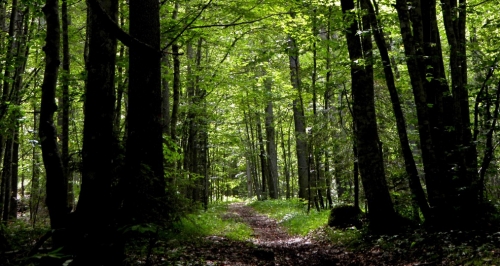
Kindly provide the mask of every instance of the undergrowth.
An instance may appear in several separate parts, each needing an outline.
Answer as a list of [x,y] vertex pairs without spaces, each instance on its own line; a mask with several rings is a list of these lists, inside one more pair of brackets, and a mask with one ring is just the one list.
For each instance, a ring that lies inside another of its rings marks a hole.
[[278,223],[286,229],[289,234],[304,236],[311,232],[326,225],[330,211],[325,210],[318,212],[314,209],[310,210],[309,215],[307,212],[307,204],[298,199],[291,199],[289,200],[276,200],[254,201],[249,204],[251,206],[257,211],[270,217],[278,221]]
[[250,238],[253,230],[247,225],[233,218],[224,216],[227,210],[229,202],[221,203],[211,204],[206,211],[201,210],[195,213],[187,215],[173,225],[172,233],[169,235],[169,239],[176,240],[181,242],[186,241],[190,241],[208,236],[216,236],[225,237],[232,240],[245,240]]

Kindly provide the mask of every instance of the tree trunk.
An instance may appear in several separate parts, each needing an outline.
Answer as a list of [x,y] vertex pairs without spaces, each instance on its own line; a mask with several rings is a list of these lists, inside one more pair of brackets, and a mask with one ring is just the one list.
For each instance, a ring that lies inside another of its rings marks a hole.
[[69,142],[69,107],[70,109],[69,97],[70,65],[69,37],[68,34],[68,5],[67,0],[62,0],[61,13],[62,11],[62,26],[63,48],[63,60],[62,65],[63,69],[62,82],[62,129],[61,139],[62,151],[61,155],[62,157],[63,167],[65,171],[65,176],[68,189],[68,205],[70,209],[73,209],[74,196],[73,193],[73,183],[69,181]]
[[[44,13],[47,27],[46,42],[44,49],[46,55],[45,60],[45,69],[42,88],[39,131],[39,135],[41,143],[43,160],[46,172],[46,204],[49,211],[51,229],[61,229],[66,227],[66,220],[68,212],[67,203],[67,186],[65,179],[64,171],[57,143],[57,132],[54,123],[53,115],[57,108],[55,101],[56,93],[55,95],[60,60],[59,56],[60,44],[60,32],[58,0],[46,0],[46,5],[41,9]],[[55,232],[53,236],[54,247],[61,247],[63,244],[63,237]]]
[[[88,61],[86,65],[88,74],[85,93],[84,122],[82,156],[82,183],[80,196],[76,210],[75,228],[78,233],[75,243],[78,247],[75,262],[79,265],[90,265],[98,262],[107,265],[114,263],[110,249],[101,248],[112,241],[111,234],[114,229],[110,229],[112,214],[116,212],[118,206],[114,206],[111,196],[111,185],[115,174],[113,161],[117,160],[116,156],[117,144],[113,124],[115,117],[115,98],[114,89],[115,65],[117,46],[116,38],[105,28],[103,18],[94,7],[90,5],[89,18],[89,48]],[[117,21],[118,5],[118,0],[100,1],[102,7],[113,20]]]
[[409,178],[409,185],[413,195],[414,200],[418,205],[423,214],[426,219],[430,217],[428,204],[422,187],[420,181],[418,173],[408,139],[405,118],[402,109],[394,79],[391,63],[383,30],[379,27],[371,1],[363,0],[362,7],[368,9],[370,22],[374,30],[372,31],[381,56],[387,86],[390,94],[393,110],[396,120],[396,125],[405,164],[405,168]]
[[[180,69],[179,46],[176,42],[172,44],[173,68],[173,82],[172,86],[173,90],[173,100],[171,117],[170,122],[170,128],[171,132],[170,135],[173,142],[177,139],[177,124],[179,104],[180,92]],[[175,20],[177,19],[179,4],[175,2],[174,12],[173,10],[172,19]]]
[[[371,53],[371,35],[364,33],[361,39],[357,34],[358,30],[358,22],[354,19],[346,30],[346,36],[351,65],[352,92],[353,98],[353,118],[355,125],[355,138],[357,147],[360,173],[368,205],[369,213],[369,226],[372,231],[377,232],[390,232],[394,224],[396,215],[393,206],[389,193],[385,177],[384,166],[382,155],[380,151],[374,102],[373,70],[371,66],[372,62]],[[353,15],[354,3],[352,0],[341,0],[342,10],[346,17]],[[365,33],[369,29],[365,18],[362,22],[364,27],[363,30]],[[362,65],[358,63],[360,59],[364,59],[367,65]]]
[[159,49],[160,43],[159,2],[154,0],[130,0],[130,34],[140,41],[150,46],[151,48],[135,45],[130,46],[129,68],[128,111],[128,132],[126,146],[126,161],[128,169],[124,205],[128,217],[144,221],[149,220],[159,209],[159,199],[165,195],[165,185],[163,161],[161,109],[161,66]]
[[[477,182],[477,151],[471,135],[468,98],[466,86],[465,33],[465,8],[457,7],[456,1],[443,0],[441,4],[446,33],[450,49],[451,91],[447,83],[443,61],[443,57],[437,21],[435,0],[415,0],[411,2],[412,8],[409,13],[407,2],[398,0],[396,5],[398,13],[408,67],[416,104],[423,161],[426,178],[427,192],[431,209],[431,219],[425,220],[429,225],[443,229],[456,227],[469,226],[476,223],[475,219],[478,209],[479,188]],[[466,3],[460,0],[460,5]]]
[[12,172],[13,164],[12,166],[13,148],[13,139],[12,130],[9,130],[9,135],[6,142],[5,154],[3,162],[2,177],[2,182],[3,208],[1,209],[2,213],[2,220],[6,223],[9,219],[9,214],[11,205],[12,197],[15,196],[11,194],[12,180]]
[[301,93],[301,85],[299,73],[300,68],[298,51],[295,40],[290,36],[288,37],[289,47],[290,77],[293,88],[299,92],[299,99],[293,100],[293,113],[295,129],[296,149],[297,156],[298,174],[299,193],[298,197],[302,199],[309,199],[308,194],[308,155],[307,138],[305,122],[305,118]]
[[10,15],[10,19],[8,32],[9,38],[8,43],[6,48],[6,52],[3,79],[2,92],[0,104],[0,120],[1,122],[7,113],[8,108],[11,94],[10,91],[12,86],[11,81],[11,74],[12,64],[16,61],[14,60],[16,48],[16,34],[17,36],[16,26],[18,22],[18,0],[12,0],[12,6]]
[[257,161],[255,157],[256,151],[256,149],[254,145],[255,141],[253,131],[251,124],[252,124],[250,115],[245,112],[244,111],[245,122],[245,126],[247,138],[247,140],[249,148],[248,155],[250,159],[251,165],[251,171],[253,186],[256,195],[258,200],[262,200],[262,191],[260,183],[258,181],[257,172]]
[[268,194],[267,190],[269,189],[269,195],[271,195],[271,193],[270,188],[272,187],[267,188],[266,185],[270,184],[269,178],[268,164],[267,166],[268,160],[266,159],[267,155],[264,146],[264,140],[263,138],[261,122],[259,113],[255,113],[257,129],[257,135],[259,146],[259,156],[261,164],[262,184],[262,195],[263,199],[267,199]]
[[[265,122],[266,140],[267,156],[267,163],[269,176],[268,177],[269,194],[271,199],[278,199],[278,177],[277,154],[277,150],[275,141],[276,137],[274,124],[273,103],[271,97],[268,101],[265,111],[266,115]],[[265,83],[268,95],[272,95],[271,91],[272,87],[270,78],[266,78]]]
[[9,220],[13,220],[17,219],[18,201],[17,197],[18,193],[18,183],[19,161],[19,127],[20,127],[19,123],[16,123],[16,127],[14,130],[14,135],[12,153],[12,158],[11,181],[11,186],[10,190],[11,198],[9,216],[8,214]]
[[285,139],[283,130],[283,126],[281,125],[279,129],[280,129],[281,142],[281,146],[283,157],[283,170],[285,178],[286,194],[286,199],[290,199],[292,195],[290,187],[290,180],[289,161],[290,159],[287,153],[287,150],[285,144]]

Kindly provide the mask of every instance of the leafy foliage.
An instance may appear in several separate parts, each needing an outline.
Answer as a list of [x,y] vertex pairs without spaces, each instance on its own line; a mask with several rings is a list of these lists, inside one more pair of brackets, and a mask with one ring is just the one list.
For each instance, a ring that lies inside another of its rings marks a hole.
[[289,200],[277,200],[255,201],[249,204],[259,212],[267,215],[272,218],[277,220],[279,224],[286,228],[290,234],[304,236],[316,229],[326,225],[329,215],[328,211],[320,211],[322,212],[311,211],[308,215],[307,210],[307,204],[301,200],[295,199]]
[[187,215],[174,224],[168,238],[171,241],[185,242],[183,241],[198,241],[197,239],[208,236],[219,236],[234,240],[245,240],[250,238],[252,231],[249,227],[233,217],[227,216],[224,215],[227,210],[229,202],[211,204],[206,211],[198,211],[195,213]]

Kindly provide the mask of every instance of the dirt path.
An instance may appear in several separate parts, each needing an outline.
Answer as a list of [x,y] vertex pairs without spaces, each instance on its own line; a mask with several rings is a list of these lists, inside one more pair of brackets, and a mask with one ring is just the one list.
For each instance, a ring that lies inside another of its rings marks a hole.
[[250,207],[241,202],[229,205],[228,212],[222,218],[233,219],[248,224],[254,231],[253,238],[247,241],[234,241],[221,237],[213,236],[206,239],[205,243],[198,244],[194,246],[183,249],[183,259],[174,265],[229,265],[233,266],[244,265],[367,265],[358,261],[356,255],[343,249],[335,248],[330,245],[325,243],[321,243],[305,237],[290,236],[273,220],[257,213]]
[[306,237],[292,236],[287,233],[278,225],[276,221],[265,216],[257,213],[250,207],[242,203],[234,203],[229,206],[228,212],[228,216],[238,217],[243,222],[249,225],[254,231],[254,238],[250,240],[255,246],[258,253],[254,253],[256,265],[340,265],[339,256],[349,256],[349,252],[342,251],[338,249],[334,249],[330,246],[324,243],[319,243]]
[[[174,249],[166,250],[162,260],[152,265],[213,265],[222,266],[261,265],[310,266],[308,265],[375,266],[391,265],[400,266],[447,265],[464,265],[463,261],[470,260],[471,256],[485,259],[475,260],[484,263],[476,265],[499,265],[492,262],[493,254],[500,254],[500,232],[498,232],[498,246],[487,254],[482,251],[474,244],[469,243],[471,250],[480,250],[475,253],[464,253],[463,239],[457,242],[462,237],[462,232],[456,232],[454,237],[452,234],[439,233],[430,235],[424,234],[427,238],[416,238],[411,235],[391,236],[385,236],[385,240],[379,242],[381,236],[367,239],[367,245],[358,251],[350,251],[335,245],[328,241],[323,242],[305,237],[292,236],[286,233],[276,221],[258,213],[250,207],[242,203],[234,203],[229,206],[227,211],[222,218],[231,219],[248,224],[254,231],[252,238],[246,241],[234,241],[223,237],[213,236]],[[451,249],[452,242],[463,249],[456,249],[456,253],[447,253],[446,248]],[[492,239],[490,235],[483,233],[484,238],[480,243],[486,243]],[[480,236],[472,232],[474,239]]]

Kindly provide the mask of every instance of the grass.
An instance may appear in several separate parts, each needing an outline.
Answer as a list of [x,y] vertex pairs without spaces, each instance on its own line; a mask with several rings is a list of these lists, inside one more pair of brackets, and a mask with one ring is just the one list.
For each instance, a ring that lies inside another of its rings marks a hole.
[[280,225],[287,229],[289,234],[304,236],[326,225],[330,211],[324,211],[318,212],[313,208],[308,215],[307,212],[307,204],[297,199],[291,199],[289,200],[277,200],[255,201],[250,203],[249,205],[259,212],[278,221]]
[[187,215],[174,225],[174,233],[170,235],[171,239],[175,239],[181,241],[194,239],[207,236],[218,236],[225,237],[232,240],[245,240],[250,238],[253,230],[247,225],[232,218],[223,218],[223,214],[227,211],[227,207],[230,202],[224,202],[210,205],[206,212],[202,210],[196,213]]

